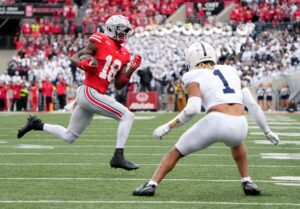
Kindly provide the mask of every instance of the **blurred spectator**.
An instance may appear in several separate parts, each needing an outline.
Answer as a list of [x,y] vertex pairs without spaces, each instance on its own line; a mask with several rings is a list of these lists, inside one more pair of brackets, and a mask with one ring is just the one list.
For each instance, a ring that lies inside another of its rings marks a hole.
[[59,103],[60,110],[63,110],[66,104],[66,88],[67,90],[66,82],[64,80],[63,76],[59,76],[59,79],[57,83],[57,95]]
[[287,111],[291,113],[297,111],[297,108],[295,100],[294,99],[290,101],[287,107]]
[[260,106],[262,109],[263,110],[265,110],[264,98],[265,94],[265,90],[263,86],[263,84],[259,84],[259,86],[257,90],[256,91],[257,98],[257,102]]
[[21,110],[27,111],[27,107],[28,97],[29,94],[28,89],[25,83],[23,83],[22,88],[20,92],[20,110],[23,111]]
[[150,67],[146,67],[146,68],[138,70],[137,74],[140,76],[140,84],[141,86],[140,91],[144,92],[146,91],[150,91],[152,90],[151,85],[151,81],[153,77],[152,73],[150,69]]
[[181,112],[186,105],[186,99],[187,101],[186,94],[186,93],[182,85],[181,80],[180,78],[177,82],[177,84],[175,86],[175,92],[176,106],[176,108],[177,106],[176,111]]
[[54,87],[52,83],[51,82],[49,77],[48,76],[44,82],[43,81],[42,87],[43,99],[45,102],[44,104],[46,108],[45,110],[48,111],[50,111],[53,104],[52,101],[52,95]]
[[284,83],[286,84],[283,84],[281,90],[280,88],[279,97],[280,95],[279,104],[279,110],[284,110],[288,107],[290,92],[288,84]]
[[20,96],[21,90],[23,86],[22,82],[20,80],[16,80],[18,81],[13,82],[12,86],[11,86],[13,94],[12,101],[11,105],[10,110],[13,111],[16,109],[16,111],[21,111],[21,100],[20,102],[21,97]]
[[31,111],[36,112],[34,111],[38,111],[38,105],[39,91],[38,82],[34,81],[33,81],[29,89],[29,100],[31,108]]
[[172,80],[170,79],[168,79],[166,87],[166,96],[167,110],[168,112],[172,112],[174,111],[175,103],[175,88]]
[[4,111],[6,107],[6,105],[7,93],[8,89],[4,82],[1,79],[0,82],[0,111]]
[[267,86],[266,91],[265,89],[266,99],[266,110],[274,110],[273,103],[273,95],[274,93],[272,87],[272,83],[269,83]]

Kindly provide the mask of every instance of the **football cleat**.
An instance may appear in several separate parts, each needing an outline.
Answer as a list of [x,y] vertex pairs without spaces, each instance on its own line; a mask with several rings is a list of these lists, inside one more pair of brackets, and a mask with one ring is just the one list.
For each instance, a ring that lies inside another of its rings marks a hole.
[[156,187],[155,185],[146,183],[145,185],[144,183],[144,185],[140,187],[135,189],[132,194],[134,196],[154,196]]
[[110,166],[113,168],[121,168],[129,171],[131,170],[135,170],[139,168],[139,166],[130,162],[130,161],[125,160],[123,156],[121,155],[114,155],[111,160],[110,162]]
[[29,115],[29,118],[28,116],[27,121],[25,125],[18,130],[17,138],[18,136],[18,138],[22,138],[26,133],[32,130],[43,130],[43,125],[44,125],[41,120],[34,115]]
[[252,183],[253,182],[245,181],[247,182],[243,182],[242,185],[245,195],[253,196],[257,196],[261,194],[261,190],[258,188],[256,184]]

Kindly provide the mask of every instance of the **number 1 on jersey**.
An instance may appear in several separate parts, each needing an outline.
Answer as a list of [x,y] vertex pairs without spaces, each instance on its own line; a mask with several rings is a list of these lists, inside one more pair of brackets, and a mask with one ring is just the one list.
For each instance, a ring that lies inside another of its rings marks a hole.
[[223,91],[225,94],[230,93],[235,93],[234,89],[230,88],[228,83],[224,76],[223,75],[220,70],[216,69],[218,70],[214,70],[214,75],[219,77],[221,80],[225,88],[224,87]]

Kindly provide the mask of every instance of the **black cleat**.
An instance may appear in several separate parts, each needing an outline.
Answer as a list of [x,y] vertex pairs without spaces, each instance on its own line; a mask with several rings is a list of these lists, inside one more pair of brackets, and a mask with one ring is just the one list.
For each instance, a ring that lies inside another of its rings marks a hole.
[[23,127],[18,130],[18,132],[17,137],[19,138],[23,137],[26,133],[32,130],[43,130],[43,125],[44,125],[41,120],[34,115],[29,115],[28,119],[27,117],[27,122]]
[[129,171],[131,170],[135,170],[139,168],[139,166],[130,162],[130,161],[125,160],[123,156],[119,155],[114,155],[110,162],[111,167],[114,168],[121,168]]
[[135,189],[132,194],[134,196],[154,196],[156,187],[155,185],[148,185],[148,183],[144,184],[144,185],[140,187]]
[[247,182],[243,182],[242,185],[245,195],[253,196],[257,196],[261,194],[261,190],[257,187],[257,185],[251,182],[245,181]]

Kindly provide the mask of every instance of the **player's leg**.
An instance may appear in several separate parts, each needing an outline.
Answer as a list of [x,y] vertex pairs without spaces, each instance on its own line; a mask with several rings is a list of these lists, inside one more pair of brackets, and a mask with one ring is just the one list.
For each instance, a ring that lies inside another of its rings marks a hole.
[[20,138],[24,136],[27,133],[32,130],[44,131],[49,133],[61,140],[71,143],[75,141],[86,127],[88,126],[93,116],[93,113],[91,113],[79,106],[78,105],[74,111],[73,111],[70,119],[69,126],[67,129],[64,127],[60,125],[47,124],[47,123],[44,124],[40,119],[35,116],[30,115],[28,118],[27,123],[20,129],[19,129],[17,137]]
[[89,111],[105,116],[116,119],[116,120],[120,121],[117,132],[117,138],[116,149],[113,157],[110,162],[111,167],[118,168],[122,168],[128,170],[137,169],[140,167],[134,164],[129,161],[125,160],[124,155],[124,148],[134,120],[134,114],[131,112],[124,106],[111,97],[101,94],[92,88],[84,86],[78,90],[79,94],[84,94],[85,96],[78,100],[78,104],[84,105]]
[[241,143],[241,144],[231,148],[232,155],[237,165],[239,172],[241,176],[242,185],[245,195],[255,195],[253,196],[259,195],[261,194],[261,190],[257,187],[257,185],[253,183],[249,173],[248,161],[247,156],[247,152],[244,143]]
[[169,152],[165,157],[163,157],[155,172],[151,178],[149,182],[138,188],[133,191],[133,195],[138,196],[154,196],[155,190],[158,185],[163,179],[176,165],[179,160],[183,157],[196,151],[202,150],[212,144],[216,141],[218,131],[214,127],[217,123],[217,121],[212,121],[213,117],[209,114],[203,118],[186,131],[180,138],[176,144]]
[[92,119],[94,114],[86,110],[80,106],[78,105],[74,110],[72,113],[68,127],[68,128],[59,125],[45,124],[44,125],[43,130],[64,141],[71,143],[73,143],[80,135],[90,123]]
[[242,185],[245,195],[258,195],[262,192],[258,188],[252,181],[249,172],[248,160],[247,155],[247,151],[244,142],[243,142],[247,135],[248,129],[247,119],[243,116],[225,116],[222,118],[220,118],[221,123],[219,123],[220,129],[224,130],[223,131],[219,140],[224,142],[227,146],[231,147],[231,151],[233,158],[235,161],[241,177]]
[[151,179],[151,181],[156,182],[158,185],[164,177],[173,169],[180,158],[184,157],[176,147],[174,146],[169,152],[168,154],[164,156],[160,162],[160,163],[156,170]]

